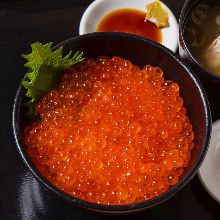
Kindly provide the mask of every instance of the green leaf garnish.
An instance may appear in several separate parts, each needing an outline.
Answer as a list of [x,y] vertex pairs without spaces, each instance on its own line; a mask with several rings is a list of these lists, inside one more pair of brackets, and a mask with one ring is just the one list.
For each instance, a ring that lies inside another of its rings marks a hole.
[[26,103],[29,108],[27,115],[30,117],[36,115],[35,106],[38,101],[51,90],[57,87],[58,85],[61,74],[64,70],[77,63],[83,61],[83,53],[78,51],[73,55],[73,52],[71,51],[65,56],[63,58],[63,48],[62,46],[55,50],[54,51],[51,49],[52,43],[43,44],[38,42],[31,44],[32,52],[26,55],[22,55],[27,61],[24,66],[30,70],[26,73],[25,80],[22,80],[22,84],[27,90],[26,97],[30,98],[30,102]]

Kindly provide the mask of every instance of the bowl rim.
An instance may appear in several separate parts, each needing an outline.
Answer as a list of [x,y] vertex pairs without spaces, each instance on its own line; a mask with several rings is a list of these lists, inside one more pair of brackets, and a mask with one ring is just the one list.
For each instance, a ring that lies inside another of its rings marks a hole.
[[79,40],[85,40],[89,38],[104,37],[110,37],[129,38],[146,43],[158,48],[173,58],[187,73],[194,82],[199,92],[204,109],[205,115],[205,122],[206,126],[205,133],[205,139],[204,139],[200,154],[191,169],[186,176],[181,179],[177,184],[171,187],[164,193],[152,199],[142,202],[132,204],[124,205],[106,205],[93,203],[82,200],[74,197],[65,193],[59,189],[42,176],[38,170],[35,167],[25,149],[25,147],[19,135],[21,132],[19,125],[19,119],[21,99],[24,95],[25,91],[21,83],[19,86],[14,100],[12,116],[12,123],[14,138],[19,152],[22,158],[29,169],[36,179],[43,185],[51,190],[56,194],[77,205],[82,207],[100,212],[109,213],[123,213],[136,211],[152,207],[165,201],[172,197],[192,179],[196,173],[203,160],[207,150],[209,142],[211,130],[211,113],[207,97],[202,85],[197,77],[190,67],[175,54],[170,50],[162,45],[140,36],[125,33],[121,33],[113,32],[115,33],[103,32],[98,32],[94,33],[91,33],[70,38],[60,43],[53,47],[53,50],[60,46],[69,44]]
[[[207,165],[207,161],[205,165],[204,162],[201,167],[200,167],[198,171],[198,175],[199,179],[202,184],[204,188],[213,199],[220,204],[220,196],[219,196],[215,194],[216,190],[213,189],[212,184],[210,184],[211,178],[208,178],[205,171]],[[212,133],[210,140],[210,144],[206,155],[209,155],[210,159],[212,157],[213,159],[215,152],[215,151],[217,148],[217,144],[215,144],[216,139],[219,140],[220,140],[220,136],[219,138],[215,136],[214,136],[220,128],[220,119],[217,120],[212,123],[212,131],[215,133]],[[214,172],[210,172],[213,173],[209,176],[214,176]],[[208,157],[207,159],[205,158],[204,160],[208,161]],[[209,162],[214,164],[212,160]],[[217,186],[217,182],[216,180],[216,184]]]
[[184,48],[189,55],[190,57],[196,65],[198,65],[202,70],[202,74],[204,75],[208,74],[209,78],[211,78],[216,81],[220,81],[220,76],[217,75],[205,68],[202,63],[195,58],[191,52],[188,46],[187,45],[184,34],[185,30],[185,18],[187,11],[188,7],[193,0],[186,0],[180,14],[179,23],[179,36],[181,39],[179,40],[181,40],[184,47]]
[[[175,15],[171,9],[165,2],[161,1],[161,5],[169,12],[169,19],[173,20],[172,24],[168,27],[164,28],[161,29],[162,37],[163,35],[161,44],[167,47],[173,51],[176,52],[178,48],[178,30],[179,26]],[[94,10],[99,9],[101,5],[105,4],[109,1],[107,0],[94,0],[88,6],[82,15],[79,26],[79,35],[81,35],[89,33],[87,30],[88,25],[87,23],[89,19],[91,14],[94,14]],[[140,11],[145,11],[145,7],[142,9],[136,6],[135,2],[133,3],[133,7],[124,7],[122,3],[121,5],[121,0],[117,0],[117,9],[108,8],[107,12],[103,15],[101,19],[94,19],[97,20],[97,26],[103,18],[113,12],[119,10],[128,8],[130,9],[134,9]],[[172,37],[172,41],[168,43],[165,41],[164,43],[164,39],[169,38],[169,40],[171,36]],[[150,2],[146,2],[145,5],[154,2],[154,0],[147,0]],[[94,28],[92,32],[97,32]],[[164,30],[169,30],[169,33],[167,32]],[[144,0],[137,0],[139,1],[143,1],[144,3]],[[171,29],[175,29],[175,31],[173,30]],[[165,34],[164,31],[166,32]],[[166,36],[165,38],[163,37]]]

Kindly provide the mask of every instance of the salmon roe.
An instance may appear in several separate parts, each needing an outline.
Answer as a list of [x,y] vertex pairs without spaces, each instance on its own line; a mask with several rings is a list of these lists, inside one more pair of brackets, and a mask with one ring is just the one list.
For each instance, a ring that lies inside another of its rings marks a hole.
[[147,65],[142,69],[134,65],[129,61],[116,56],[111,59],[100,56],[97,60],[89,59],[66,70],[63,75],[59,88],[50,92],[37,104],[36,109],[40,116],[40,121],[33,124],[25,129],[25,142],[27,146],[28,152],[39,171],[53,184],[65,192],[80,199],[100,204],[116,205],[134,203],[148,200],[155,197],[168,190],[169,187],[176,184],[190,160],[190,151],[193,147],[194,134],[189,120],[186,114],[186,110],[183,106],[183,100],[179,94],[179,87],[177,83],[170,81],[164,81],[163,72],[160,68]]

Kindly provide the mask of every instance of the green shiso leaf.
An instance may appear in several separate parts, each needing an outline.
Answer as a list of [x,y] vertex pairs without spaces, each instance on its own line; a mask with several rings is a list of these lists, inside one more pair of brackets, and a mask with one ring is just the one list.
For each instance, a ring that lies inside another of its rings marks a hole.
[[43,44],[38,42],[31,44],[32,52],[26,55],[25,54],[21,55],[28,61],[23,65],[29,69],[25,76],[25,80],[22,80],[22,84],[27,90],[26,95],[30,100],[26,105],[28,106],[29,110],[27,114],[30,118],[36,115],[35,106],[38,101],[51,90],[57,87],[59,82],[60,77],[62,72],[63,71],[73,65],[83,60],[83,53],[78,51],[73,55],[73,52],[71,51],[65,56],[63,56],[63,48],[62,46],[55,50],[51,50],[52,43]]

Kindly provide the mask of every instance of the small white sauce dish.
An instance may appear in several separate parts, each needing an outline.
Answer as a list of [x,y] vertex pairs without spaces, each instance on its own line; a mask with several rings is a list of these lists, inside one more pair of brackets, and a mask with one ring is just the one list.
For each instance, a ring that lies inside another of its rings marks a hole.
[[198,175],[201,182],[208,193],[219,203],[220,203],[220,120],[218,120],[213,123],[212,128],[212,133],[209,146],[208,151],[204,160],[198,172]]
[[[105,16],[111,12],[120,9],[126,8],[130,8],[140,10],[146,12],[146,5],[155,1],[156,0],[95,0],[95,1],[91,3],[84,13],[81,19],[79,30],[79,34],[82,35],[87,33],[96,32],[99,23],[103,18]],[[162,29],[162,44],[171,50],[175,52],[176,52],[178,45],[178,24],[176,19],[174,15],[170,9],[162,2],[161,1],[162,6],[168,11],[169,15],[169,27],[163,28]]]

